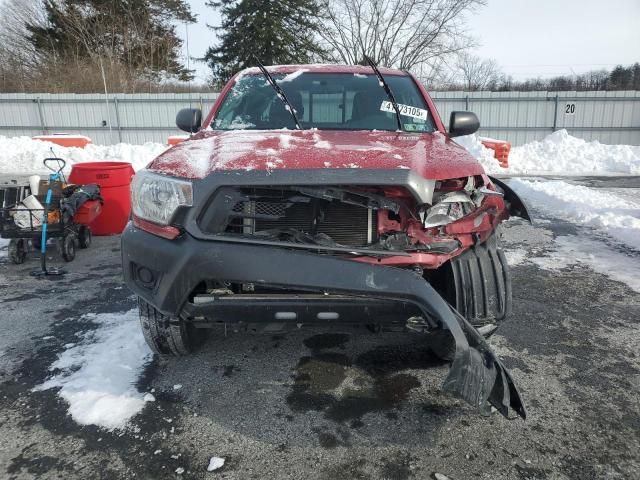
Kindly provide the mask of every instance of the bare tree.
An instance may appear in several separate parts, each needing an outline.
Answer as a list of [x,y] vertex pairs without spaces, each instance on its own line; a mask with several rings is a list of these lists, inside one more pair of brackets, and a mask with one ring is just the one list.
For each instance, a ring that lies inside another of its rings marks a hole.
[[492,59],[486,59],[464,52],[459,54],[455,66],[456,76],[461,79],[465,89],[468,91],[487,89],[494,89],[500,81],[502,76],[502,72],[496,61]]
[[485,0],[323,0],[327,27],[321,34],[332,60],[350,64],[362,63],[364,53],[382,65],[404,69],[411,69],[419,65],[428,70],[437,66],[439,59],[468,47],[473,43],[471,38],[463,32],[464,13],[485,4]]
[[43,13],[42,0],[5,0],[0,3],[0,53],[0,90],[5,91],[20,91],[29,81],[36,71],[37,63],[37,53],[34,47],[28,40],[27,23],[39,24],[44,25],[46,19]]
[[175,31],[177,21],[191,22],[195,20],[185,0],[109,0],[82,1],[70,0],[0,0],[0,92],[23,92],[32,91],[88,93],[107,90],[123,92],[161,91],[165,88],[173,88],[188,77],[189,73],[179,61],[181,41]]

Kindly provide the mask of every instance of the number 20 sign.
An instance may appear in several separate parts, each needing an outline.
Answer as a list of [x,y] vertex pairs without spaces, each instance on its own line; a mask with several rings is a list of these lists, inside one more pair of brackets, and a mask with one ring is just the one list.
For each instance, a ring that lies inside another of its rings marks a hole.
[[574,115],[575,113],[576,108],[576,104],[574,103],[566,103],[564,112],[566,116],[567,115]]

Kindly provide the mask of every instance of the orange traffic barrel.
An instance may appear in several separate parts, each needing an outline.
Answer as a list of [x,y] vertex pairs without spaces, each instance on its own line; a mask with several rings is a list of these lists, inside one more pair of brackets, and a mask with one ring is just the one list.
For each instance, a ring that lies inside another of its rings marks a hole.
[[505,141],[490,139],[481,139],[481,143],[486,147],[492,149],[494,152],[494,156],[498,161],[501,167],[508,168],[508,159],[511,148],[511,144]]
[[174,146],[180,143],[189,138],[189,136],[187,135],[176,135],[172,136],[169,136],[167,140],[167,144],[170,146]]
[[64,147],[70,147],[85,148],[88,144],[92,143],[91,138],[82,135],[70,134],[55,134],[51,135],[41,135],[32,137],[32,139],[37,140],[50,142]]

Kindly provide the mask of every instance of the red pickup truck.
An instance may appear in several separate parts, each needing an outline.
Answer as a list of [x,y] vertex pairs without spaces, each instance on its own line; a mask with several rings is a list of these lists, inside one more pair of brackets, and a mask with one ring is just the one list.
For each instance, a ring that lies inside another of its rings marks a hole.
[[453,363],[443,388],[486,412],[492,404],[506,417],[512,409],[524,418],[525,410],[513,380],[485,340],[508,315],[511,308],[511,285],[505,256],[498,247],[499,224],[513,214],[529,219],[524,203],[505,184],[488,176],[479,162],[450,138],[478,131],[478,118],[471,112],[452,112],[447,132],[428,93],[413,74],[371,66],[302,65],[248,68],[230,80],[203,122],[200,110],[186,109],[178,113],[177,126],[193,134],[188,140],[166,151],[135,176],[132,186],[133,217],[121,239],[126,284],[138,295],[143,332],[151,348],[158,354],[188,355],[214,324],[280,323],[289,325],[359,323],[378,329],[389,324],[428,336],[433,352]]

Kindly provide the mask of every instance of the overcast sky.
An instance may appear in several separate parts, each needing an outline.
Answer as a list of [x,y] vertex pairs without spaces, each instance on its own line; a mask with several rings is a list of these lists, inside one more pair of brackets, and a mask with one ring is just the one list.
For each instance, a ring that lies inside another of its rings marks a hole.
[[[628,65],[640,60],[640,0],[488,0],[488,5],[468,16],[467,24],[480,45],[474,52],[484,57],[494,58],[505,72],[517,79],[541,76],[568,75],[603,68],[610,69],[618,64]],[[219,15],[212,9],[204,6],[207,0],[188,0],[194,13],[198,14],[198,24],[188,26],[190,44],[189,49],[192,57],[202,57],[208,46],[216,42],[216,34],[205,27],[207,23],[219,25]],[[204,81],[208,73],[205,64],[192,63],[191,67],[197,69],[198,81]],[[179,29],[184,38],[185,27],[180,25]]]

